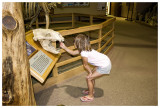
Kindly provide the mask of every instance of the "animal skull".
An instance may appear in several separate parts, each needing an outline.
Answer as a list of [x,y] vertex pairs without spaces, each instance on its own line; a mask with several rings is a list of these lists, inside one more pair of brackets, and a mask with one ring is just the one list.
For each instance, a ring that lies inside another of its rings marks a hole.
[[[41,29],[34,29],[33,32],[34,35],[33,40],[37,41],[38,40],[39,40],[42,47],[46,50],[52,53],[57,54],[61,51],[60,50],[59,48],[56,48],[56,41],[62,42],[63,40],[64,42],[64,39],[61,35],[60,33],[50,29],[43,29],[39,28]],[[54,43],[54,47],[53,45]]]

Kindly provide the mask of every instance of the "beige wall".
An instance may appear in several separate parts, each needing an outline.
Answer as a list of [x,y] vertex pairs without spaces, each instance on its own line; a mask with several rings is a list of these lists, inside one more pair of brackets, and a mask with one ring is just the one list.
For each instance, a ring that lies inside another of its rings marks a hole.
[[[123,17],[127,17],[128,11],[128,5],[127,7],[126,2],[122,2],[121,15]],[[132,12],[132,10],[129,11],[129,13],[128,17],[131,18],[131,14],[132,14],[134,15],[132,15],[132,19],[135,20],[136,18],[136,13],[137,15],[136,10],[136,3],[134,3],[133,12],[133,13]]]
[[128,6],[126,6],[126,2],[124,3],[122,3],[121,14],[122,17],[127,17],[128,10]]
[[85,14],[100,15],[105,15],[106,12],[104,11],[98,11],[97,8],[98,3],[94,2],[96,3],[91,2],[88,7],[81,7],[67,8],[55,8],[54,14],[55,12],[55,14],[64,13],[81,13]]

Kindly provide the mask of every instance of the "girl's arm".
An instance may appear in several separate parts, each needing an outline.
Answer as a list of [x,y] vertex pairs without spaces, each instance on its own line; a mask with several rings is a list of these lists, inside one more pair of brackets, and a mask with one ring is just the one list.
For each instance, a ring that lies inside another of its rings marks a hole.
[[92,74],[92,71],[89,65],[88,64],[88,58],[84,57],[82,57],[83,64],[84,68],[88,71],[89,74]]
[[92,69],[92,73],[97,70],[97,66],[96,66]]
[[74,50],[71,50],[65,46],[65,44],[61,42],[60,45],[60,47],[67,51],[69,54],[74,55],[78,55],[79,53],[79,51],[78,50],[72,51]]

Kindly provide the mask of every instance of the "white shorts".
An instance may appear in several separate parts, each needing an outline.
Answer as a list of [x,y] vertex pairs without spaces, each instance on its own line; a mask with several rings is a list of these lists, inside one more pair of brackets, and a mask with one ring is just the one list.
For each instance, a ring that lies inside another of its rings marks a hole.
[[97,70],[96,71],[101,74],[110,74],[111,66],[111,64],[107,66],[102,68],[103,67],[97,67]]

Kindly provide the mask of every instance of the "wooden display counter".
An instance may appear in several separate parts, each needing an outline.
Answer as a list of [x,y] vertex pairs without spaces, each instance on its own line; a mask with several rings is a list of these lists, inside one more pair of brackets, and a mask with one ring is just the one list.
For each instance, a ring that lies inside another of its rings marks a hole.
[[37,53],[39,52],[38,51],[42,51],[44,54],[50,58],[52,59],[50,60],[52,60],[50,64],[42,75],[41,76],[38,72],[34,71],[30,66],[30,71],[32,76],[36,78],[36,79],[42,83],[43,83],[49,74],[52,70],[54,66],[58,60],[60,56],[60,54],[56,54],[58,55],[49,52],[43,49],[38,41],[34,41],[33,38],[34,35],[32,31],[30,31],[25,34],[26,36],[26,41],[33,47],[37,50],[37,52],[36,51],[33,55],[29,56],[29,60],[30,59]]

